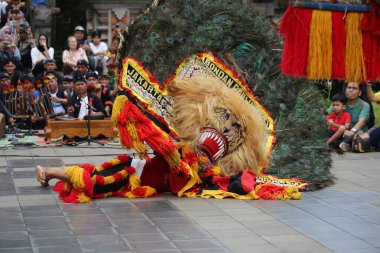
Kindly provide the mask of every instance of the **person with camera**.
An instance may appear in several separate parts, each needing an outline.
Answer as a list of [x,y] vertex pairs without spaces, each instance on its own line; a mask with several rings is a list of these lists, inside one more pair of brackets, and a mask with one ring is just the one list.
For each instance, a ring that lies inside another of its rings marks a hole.
[[1,39],[0,46],[0,61],[3,66],[4,66],[6,61],[10,59],[14,60],[16,65],[17,66],[21,59],[20,53],[17,47],[13,44],[11,35],[6,34],[5,33]]

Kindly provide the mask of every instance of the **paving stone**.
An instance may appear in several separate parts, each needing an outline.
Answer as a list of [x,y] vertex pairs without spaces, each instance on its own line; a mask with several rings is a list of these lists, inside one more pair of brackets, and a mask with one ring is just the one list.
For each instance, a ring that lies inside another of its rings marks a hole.
[[[170,236],[173,234],[179,235],[176,233],[167,233],[166,236],[162,233],[158,232],[159,233],[131,234],[125,234],[121,235],[126,241],[130,243],[137,242],[148,242],[146,241],[152,242],[169,241],[169,238],[174,241],[175,235],[174,238]],[[181,235],[184,237],[182,233],[181,234]]]
[[42,247],[36,248],[37,252],[40,253],[53,253],[51,252],[58,253],[83,253],[82,249],[79,244],[75,245],[62,246],[50,247]]
[[132,252],[130,248],[124,243],[116,243],[114,244],[104,244],[86,245],[82,246],[82,247],[84,250],[84,252],[104,253],[105,252],[109,253],[116,252],[114,253],[126,252],[124,253]]
[[33,253],[33,250],[30,246],[30,248],[11,248],[1,249],[0,247],[0,253]]
[[136,242],[128,243],[128,244],[130,248],[133,252],[152,251],[156,251],[158,250],[166,252],[168,250],[178,250],[178,249],[172,242],[168,241],[162,241],[160,242]]

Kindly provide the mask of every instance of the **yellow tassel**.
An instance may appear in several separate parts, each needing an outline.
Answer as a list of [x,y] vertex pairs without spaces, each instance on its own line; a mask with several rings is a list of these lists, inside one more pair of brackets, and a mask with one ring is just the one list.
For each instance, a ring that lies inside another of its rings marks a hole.
[[74,187],[74,188],[78,189],[82,189],[85,187],[85,183],[83,179],[83,177],[84,169],[78,166],[70,166],[66,167],[66,176],[67,176]]
[[78,194],[77,198],[80,203],[88,203],[92,201],[92,199],[88,197],[82,192]]
[[366,76],[366,70],[365,66],[363,50],[362,45],[362,39],[361,20],[364,14],[358,13],[348,13],[346,19],[346,28],[345,26],[346,34],[346,39],[345,62],[346,80],[349,81],[360,82],[367,79]]
[[140,140],[138,135],[138,131],[134,122],[128,122],[127,129],[130,135],[133,142],[134,147],[135,151],[139,153],[140,159],[143,159],[148,149],[146,145]]
[[313,10],[311,22],[310,26],[309,45],[308,63],[307,70],[307,77],[311,79],[330,79],[332,70],[332,13],[328,11]]
[[133,174],[129,176],[129,181],[131,188],[131,190],[133,190],[140,186],[141,180],[140,182],[140,177],[136,176],[138,175]]
[[118,116],[122,111],[126,102],[128,101],[128,98],[125,96],[123,95],[119,95],[121,96],[117,96],[113,104],[112,112],[112,116],[111,118],[113,122],[117,123],[117,118]]
[[221,170],[220,167],[216,166],[213,166],[212,170],[214,175],[218,175],[217,176],[221,174]]

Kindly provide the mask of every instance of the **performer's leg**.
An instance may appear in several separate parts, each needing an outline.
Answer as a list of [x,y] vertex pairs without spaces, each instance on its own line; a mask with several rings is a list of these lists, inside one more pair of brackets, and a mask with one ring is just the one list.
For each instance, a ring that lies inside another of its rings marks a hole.
[[45,168],[39,165],[37,165],[35,169],[37,180],[41,185],[45,187],[48,186],[48,182],[49,180],[54,178],[67,182],[69,182],[69,179],[66,174],[66,168],[64,167],[53,169]]

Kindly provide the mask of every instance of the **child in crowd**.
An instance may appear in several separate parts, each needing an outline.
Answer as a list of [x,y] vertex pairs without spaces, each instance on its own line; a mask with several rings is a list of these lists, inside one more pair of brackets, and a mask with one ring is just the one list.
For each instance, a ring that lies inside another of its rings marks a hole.
[[348,100],[344,94],[338,93],[332,97],[331,102],[332,100],[332,111],[327,117],[327,124],[329,127],[329,138],[326,143],[330,146],[334,147],[338,147],[339,143],[335,142],[342,138],[345,131],[349,129],[351,121],[349,113],[345,112],[346,105]]

